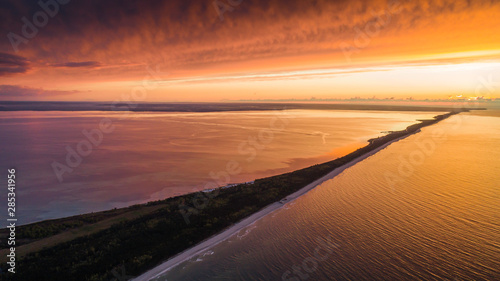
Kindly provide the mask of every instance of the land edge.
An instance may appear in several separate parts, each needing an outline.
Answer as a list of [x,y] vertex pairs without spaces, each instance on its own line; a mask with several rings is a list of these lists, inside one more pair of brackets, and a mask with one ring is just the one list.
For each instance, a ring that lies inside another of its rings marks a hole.
[[[416,120],[420,122],[409,126],[406,130],[406,134],[385,143],[340,166],[335,168],[325,175],[317,179],[279,201],[270,204],[262,209],[226,228],[193,246],[170,258],[155,267],[140,275],[130,280],[137,281],[148,281],[161,275],[167,272],[174,267],[215,246],[220,243],[225,241],[243,229],[255,223],[266,216],[282,208],[287,204],[306,194],[326,181],[332,179],[347,169],[364,160],[372,156],[394,143],[420,132],[422,128],[435,124],[453,115],[469,111],[469,109],[462,109],[453,111],[440,115],[436,116],[432,119],[428,120]],[[390,136],[392,134],[399,133],[402,131],[394,131],[382,137],[382,138]],[[418,129],[411,131],[407,130],[412,126],[417,126]],[[367,141],[371,144],[378,139],[371,139]],[[281,203],[283,200],[287,200],[285,204]]]
[[287,204],[294,201],[327,181],[334,178],[347,169],[379,152],[393,143],[406,138],[421,131],[420,130],[404,135],[358,157],[341,166],[336,168],[327,174],[284,198],[286,202],[284,204],[279,201],[271,204],[242,220],[214,235],[194,246],[185,250],[152,269],[131,280],[138,281],[147,281],[157,277],[165,273],[174,267],[215,246],[220,243],[225,241],[243,229],[255,223],[261,219],[282,208]]
[[[340,173],[347,168],[344,165],[352,162],[360,157],[368,157],[386,147],[395,141],[409,136],[419,131],[423,127],[429,126],[458,113],[470,111],[467,109],[459,109],[457,110],[433,117],[433,119],[419,120],[421,122],[409,126],[404,130],[398,131],[394,131],[388,134],[375,139],[367,140],[370,144],[349,154],[332,161],[316,165],[293,172],[268,178],[270,179],[277,177],[290,175],[307,170],[312,170],[320,171],[322,167],[338,160],[343,164],[333,167],[332,167],[320,176],[312,180],[314,187],[318,185],[317,181],[324,178],[324,176],[336,171]],[[270,206],[277,204],[282,205],[278,203],[282,200],[277,200],[264,205],[261,209],[249,214],[248,216],[234,222],[228,226],[219,230],[207,238],[198,242],[195,246],[204,243],[208,240],[232,227],[245,221],[250,217],[256,221],[261,218],[254,219],[256,218],[251,216],[256,214]],[[298,192],[302,195],[309,191],[304,189],[301,187],[294,192],[288,195],[284,194],[284,196],[279,199],[295,196]],[[178,253],[165,260],[166,262],[180,255],[194,246],[191,245]],[[150,203],[157,203],[155,202],[149,202],[149,203],[133,206],[123,209],[129,209],[133,207],[142,208],[149,206]],[[161,261],[149,268],[157,268],[160,263],[160,265],[166,263]],[[151,271],[151,269],[145,269],[144,273],[136,272],[140,276]],[[90,214],[84,214],[82,215],[74,216],[75,218],[85,216]],[[305,186],[309,186],[312,184],[305,182]],[[102,212],[96,214],[111,212],[111,210]],[[61,220],[66,218],[53,220],[56,221]],[[362,160],[363,159],[356,161],[356,163]],[[342,166],[345,169],[340,169]]]
[[[129,112],[198,112],[202,113],[213,112],[265,111],[286,110],[300,109],[305,110],[358,110],[379,111],[405,111],[450,112],[458,109],[452,104],[447,105],[384,104],[368,103],[352,101],[327,103],[317,102],[219,102],[197,103],[146,103],[106,102],[64,102],[34,101],[28,102],[0,101],[0,111],[90,111],[115,112],[125,114]],[[475,106],[468,109],[484,109]]]

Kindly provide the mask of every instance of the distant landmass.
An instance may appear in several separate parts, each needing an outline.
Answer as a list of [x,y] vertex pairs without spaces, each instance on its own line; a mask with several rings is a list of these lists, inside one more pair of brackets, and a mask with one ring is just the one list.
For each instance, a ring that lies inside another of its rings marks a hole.
[[[367,110],[390,111],[441,111],[445,112],[456,111],[458,108],[452,105],[448,106],[436,105],[437,106],[421,105],[372,104],[355,103],[301,103],[279,102],[228,102],[206,103],[155,103],[113,102],[45,102],[23,101],[0,101],[0,111],[122,111],[145,112],[211,112],[234,111],[259,111],[280,110],[303,109],[326,110]],[[469,109],[479,110],[484,108],[474,108],[467,108]],[[465,106],[460,108],[466,108]]]

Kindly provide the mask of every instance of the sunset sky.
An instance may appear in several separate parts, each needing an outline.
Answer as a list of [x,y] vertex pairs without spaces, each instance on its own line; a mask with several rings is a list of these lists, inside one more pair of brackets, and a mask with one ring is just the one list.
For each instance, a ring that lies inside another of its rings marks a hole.
[[314,1],[294,0],[271,1],[267,0],[173,0],[165,1],[99,0],[85,1],[41,0],[50,4],[45,10],[35,1],[0,1],[0,100],[115,101],[135,95],[139,101],[211,101],[253,99],[266,99],[379,97],[446,99],[454,95],[500,97],[500,1],[448,1],[385,1],[381,0],[351,1],[318,0]]

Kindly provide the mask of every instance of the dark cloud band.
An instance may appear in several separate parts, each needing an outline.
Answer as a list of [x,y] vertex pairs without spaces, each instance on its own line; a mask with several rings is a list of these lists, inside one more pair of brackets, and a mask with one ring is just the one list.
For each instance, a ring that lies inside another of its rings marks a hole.
[[0,53],[0,76],[5,76],[15,74],[23,73],[27,72],[30,68],[30,62],[25,58],[20,56],[4,53]]
[[4,100],[15,100],[19,98],[22,100],[24,98],[32,98],[49,97],[65,95],[77,93],[80,91],[65,91],[49,90],[45,90],[41,88],[35,88],[13,85],[0,85],[0,98]]
[[93,68],[101,66],[101,65],[99,62],[95,61],[87,61],[83,62],[70,62],[54,64],[53,66],[57,67],[61,67],[80,68],[78,67],[87,68]]

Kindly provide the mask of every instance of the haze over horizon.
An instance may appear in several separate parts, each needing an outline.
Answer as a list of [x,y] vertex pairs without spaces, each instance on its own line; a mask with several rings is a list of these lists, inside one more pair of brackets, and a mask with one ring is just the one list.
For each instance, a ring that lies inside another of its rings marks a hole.
[[426,1],[268,1],[258,0],[132,1],[59,1],[51,0],[44,8],[35,1],[0,2],[0,29],[4,37],[0,42],[0,100],[110,101],[135,93],[143,101],[212,101],[250,99],[286,99],[376,97],[445,99],[452,96],[499,98],[500,88],[490,86],[499,82],[500,64],[500,16],[500,1],[436,1],[431,4]]

